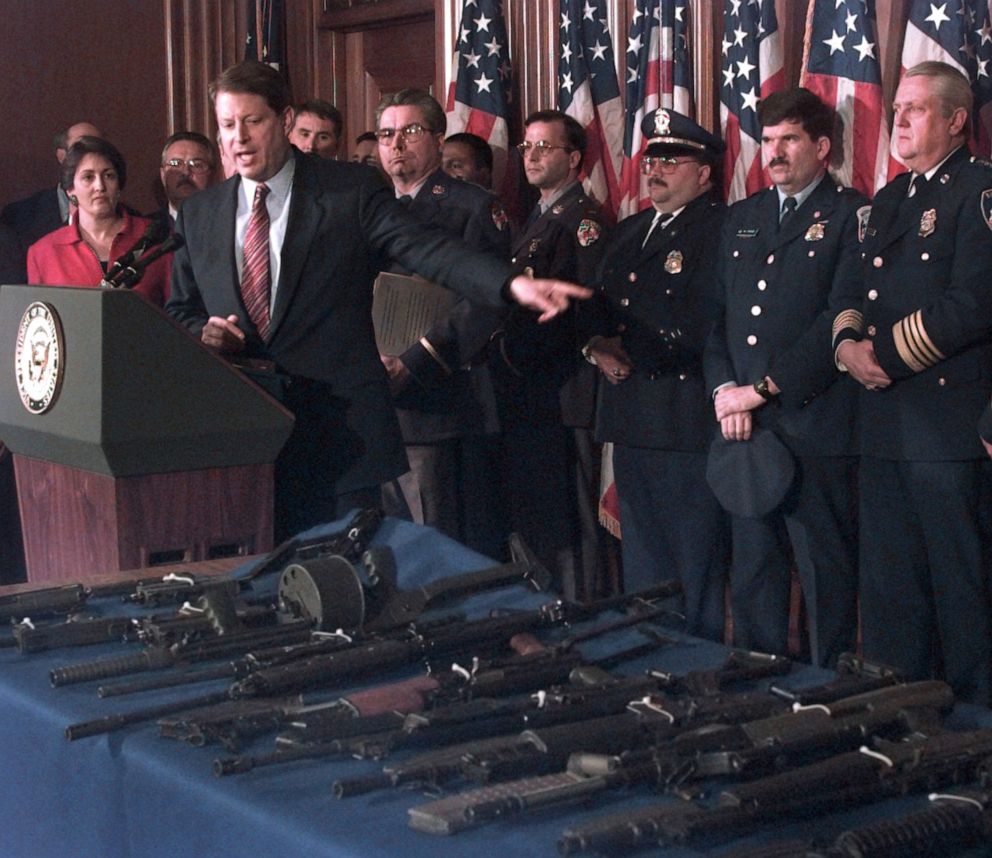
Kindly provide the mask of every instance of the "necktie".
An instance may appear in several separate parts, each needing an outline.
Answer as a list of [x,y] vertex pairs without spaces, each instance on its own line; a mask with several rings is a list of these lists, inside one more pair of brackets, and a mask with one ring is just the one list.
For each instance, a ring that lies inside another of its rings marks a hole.
[[656,212],[643,241],[641,247],[645,247],[648,241],[656,228],[663,229],[671,219],[671,214],[658,211]]
[[785,224],[794,213],[797,207],[797,203],[795,197],[787,196],[784,201],[780,215],[779,224],[780,228]]
[[405,194],[397,198],[398,202],[405,208],[411,204],[413,199],[411,195]]
[[913,197],[927,185],[927,178],[922,174],[917,174],[912,177],[908,188],[907,195],[908,199]]
[[259,183],[256,188],[252,209],[245,236],[244,247],[244,257],[241,284],[241,294],[250,318],[264,341],[268,338],[270,318],[269,312],[270,292],[269,228],[270,224],[266,203],[266,199],[269,189],[264,183]]

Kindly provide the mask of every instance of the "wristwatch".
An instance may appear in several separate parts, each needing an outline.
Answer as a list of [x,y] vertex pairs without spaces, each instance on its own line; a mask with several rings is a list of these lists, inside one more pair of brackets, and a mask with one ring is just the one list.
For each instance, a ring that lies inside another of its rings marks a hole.
[[763,399],[767,401],[771,399],[773,395],[770,390],[767,378],[763,377],[758,381],[754,383],[753,388]]

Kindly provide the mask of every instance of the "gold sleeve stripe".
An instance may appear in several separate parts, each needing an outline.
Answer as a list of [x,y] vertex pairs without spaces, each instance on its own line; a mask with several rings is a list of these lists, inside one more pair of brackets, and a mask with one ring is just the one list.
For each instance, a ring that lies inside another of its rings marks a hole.
[[838,314],[833,322],[832,333],[834,337],[841,331],[847,329],[854,329],[860,333],[863,329],[863,314],[857,310],[849,309]]
[[442,358],[432,344],[428,341],[426,337],[422,337],[419,342],[437,363],[443,368],[444,372],[448,375],[452,375],[452,370]]
[[893,336],[898,354],[908,367],[915,372],[919,372],[932,366],[944,359],[944,355],[935,346],[927,333],[922,321],[922,314],[920,310],[902,319],[893,326]]

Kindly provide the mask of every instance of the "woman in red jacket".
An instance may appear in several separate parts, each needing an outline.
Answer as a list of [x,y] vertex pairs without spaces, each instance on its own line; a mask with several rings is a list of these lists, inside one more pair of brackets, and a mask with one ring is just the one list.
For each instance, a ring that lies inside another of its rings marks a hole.
[[[77,213],[70,224],[44,236],[29,248],[27,259],[28,282],[34,284],[86,286],[98,286],[111,265],[140,239],[149,224],[147,219],[131,215],[120,203],[120,195],[126,183],[126,165],[120,152],[109,142],[96,137],[83,137],[69,149],[62,164],[61,183]],[[166,254],[149,265],[135,289],[156,305],[163,307],[169,295],[172,255]]]

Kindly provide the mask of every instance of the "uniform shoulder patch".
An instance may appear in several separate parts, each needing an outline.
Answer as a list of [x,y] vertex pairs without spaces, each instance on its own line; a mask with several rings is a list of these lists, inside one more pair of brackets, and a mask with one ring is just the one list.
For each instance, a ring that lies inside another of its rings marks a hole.
[[579,223],[577,229],[577,239],[580,245],[584,247],[592,245],[599,239],[602,229],[598,222],[590,218],[584,218]]
[[866,235],[867,227],[871,213],[871,205],[865,205],[858,208],[856,213],[858,221],[858,237],[859,243],[863,243]]
[[992,230],[992,189],[988,189],[983,191],[980,199],[981,215],[987,226]]
[[503,231],[507,229],[509,225],[509,219],[503,206],[498,200],[493,200],[490,207],[492,220],[498,231]]

